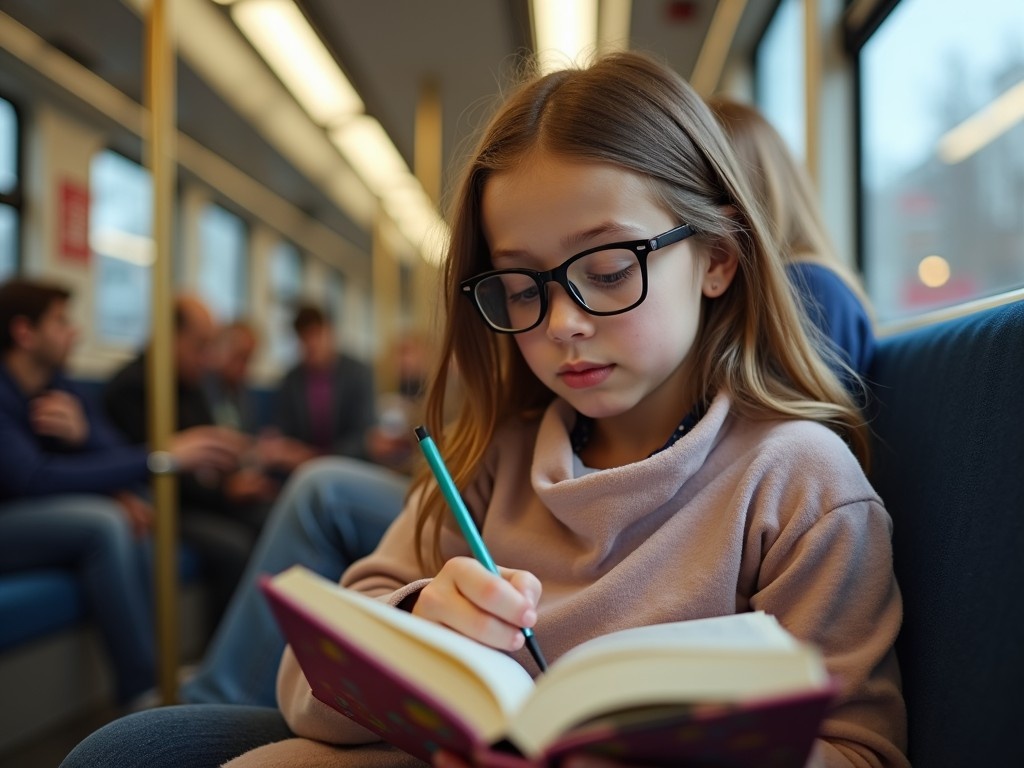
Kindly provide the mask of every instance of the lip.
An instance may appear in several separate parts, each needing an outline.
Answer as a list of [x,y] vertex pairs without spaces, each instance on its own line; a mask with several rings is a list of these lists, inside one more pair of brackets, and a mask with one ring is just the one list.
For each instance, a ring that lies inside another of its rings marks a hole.
[[568,386],[574,389],[582,389],[596,386],[604,382],[611,374],[614,368],[614,364],[602,364],[582,362],[563,365],[558,369],[557,376]]

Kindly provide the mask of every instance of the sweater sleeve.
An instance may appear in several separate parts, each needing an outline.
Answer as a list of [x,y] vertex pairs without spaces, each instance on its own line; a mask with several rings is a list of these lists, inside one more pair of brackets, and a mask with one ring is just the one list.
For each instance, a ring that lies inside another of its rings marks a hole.
[[839,697],[821,729],[812,765],[833,768],[856,766],[908,766],[904,753],[906,743],[905,714],[893,645],[901,623],[902,603],[892,570],[889,517],[878,501],[866,500],[847,504],[819,516],[809,528],[801,524],[801,515],[795,515],[763,555],[757,592],[751,597],[751,607],[774,614],[795,635],[821,648],[829,671],[840,685]]
[[[148,477],[145,450],[138,447],[122,445],[118,440],[95,428],[94,422],[90,420],[90,436],[85,450],[71,451],[47,450],[32,432],[24,413],[15,413],[13,408],[0,408],[0,498],[19,498],[45,496],[63,493],[109,493],[136,485]],[[86,416],[90,416],[90,409],[86,408]]]

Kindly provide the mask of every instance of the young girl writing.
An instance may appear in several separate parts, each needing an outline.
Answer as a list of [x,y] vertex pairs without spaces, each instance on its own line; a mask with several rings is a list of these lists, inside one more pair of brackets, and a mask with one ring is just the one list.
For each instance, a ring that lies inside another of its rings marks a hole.
[[[440,366],[428,396],[428,423],[503,575],[494,577],[473,559],[432,480],[424,474],[376,551],[347,570],[342,583],[511,653],[535,673],[519,628],[533,626],[549,662],[586,639],[626,627],[756,610],[771,612],[796,636],[819,646],[842,689],[812,756],[813,766],[903,765],[904,715],[892,645],[901,621],[901,603],[891,568],[890,520],[857,461],[867,459],[867,431],[849,395],[809,342],[776,248],[721,130],[705,104],[670,70],[639,54],[618,54],[585,69],[559,72],[530,82],[511,95],[489,125],[460,188],[444,277],[448,312],[443,348],[470,394],[454,424],[444,425],[441,406],[449,366]],[[190,761],[201,743],[223,750],[282,739],[245,753],[229,766],[391,766],[416,764],[315,699],[290,649],[280,665],[278,697],[287,730],[262,711],[188,708],[142,718],[123,753],[168,734],[189,734]],[[82,765],[102,749],[87,742],[65,765]],[[452,756],[438,755],[436,765],[459,765]],[[125,725],[105,739],[127,739]],[[580,757],[576,767],[602,764]]]

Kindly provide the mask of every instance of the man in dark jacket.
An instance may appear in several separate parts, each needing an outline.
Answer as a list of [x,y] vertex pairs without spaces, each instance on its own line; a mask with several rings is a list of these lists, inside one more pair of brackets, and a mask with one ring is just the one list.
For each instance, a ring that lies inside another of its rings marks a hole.
[[138,494],[153,471],[207,466],[230,471],[235,459],[233,444],[217,429],[203,427],[173,435],[167,454],[150,454],[144,446],[127,445],[62,372],[77,335],[68,315],[69,292],[61,287],[33,281],[13,280],[0,286],[0,572],[63,567],[77,571],[94,619],[114,664],[117,699],[124,704],[154,684],[153,636],[145,540],[152,523],[152,507]]

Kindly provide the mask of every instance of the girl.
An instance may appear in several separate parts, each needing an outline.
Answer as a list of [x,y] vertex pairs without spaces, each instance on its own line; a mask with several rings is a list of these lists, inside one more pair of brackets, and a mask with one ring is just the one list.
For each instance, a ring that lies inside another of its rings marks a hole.
[[[440,365],[428,394],[428,423],[503,575],[494,577],[473,560],[431,478],[419,476],[405,508],[373,554],[348,568],[342,583],[511,653],[534,672],[519,627],[534,627],[549,662],[586,639],[626,627],[764,609],[800,638],[819,646],[843,691],[823,727],[811,761],[816,766],[903,765],[904,713],[892,647],[901,620],[901,603],[891,568],[890,520],[857,462],[867,460],[867,429],[845,389],[809,343],[777,250],[719,126],[703,101],[672,71],[639,54],[616,54],[590,66],[537,78],[513,93],[491,122],[461,184],[444,278],[448,311],[443,359],[457,365],[468,396],[455,422],[445,428],[441,411],[449,363]],[[388,766],[416,764],[314,698],[292,654],[287,650],[279,672],[278,699],[287,730],[264,711],[186,708],[155,713],[83,743],[64,765],[123,756],[168,737],[188,744],[175,761],[212,766],[210,754],[296,735],[250,751],[228,764],[233,768],[256,766]],[[436,765],[458,765],[452,756],[438,755]],[[150,748],[143,765],[162,765]]]

